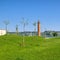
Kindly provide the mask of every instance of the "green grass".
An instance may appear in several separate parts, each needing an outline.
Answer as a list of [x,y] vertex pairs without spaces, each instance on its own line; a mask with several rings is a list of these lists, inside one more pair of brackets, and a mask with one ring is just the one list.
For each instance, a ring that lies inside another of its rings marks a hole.
[[45,39],[41,37],[35,37],[37,36],[29,37],[24,37],[25,43],[24,41],[25,45],[24,47],[22,46],[21,46],[23,38],[21,37],[23,36],[12,35],[8,35],[6,36],[0,36],[0,60],[60,60],[60,38],[55,38]]

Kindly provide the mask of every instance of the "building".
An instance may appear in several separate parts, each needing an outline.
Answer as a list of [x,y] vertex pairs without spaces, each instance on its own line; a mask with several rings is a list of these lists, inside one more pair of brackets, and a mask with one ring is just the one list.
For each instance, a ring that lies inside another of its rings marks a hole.
[[[43,31],[41,35],[44,37],[50,37],[48,38],[55,37],[60,37],[60,31],[44,31],[44,33]],[[54,33],[58,34],[55,36],[53,36],[53,32]]]
[[3,35],[7,34],[6,33],[6,30],[2,30],[1,28],[0,32],[0,36]]
[[[23,32],[19,32],[18,35],[23,36],[37,36],[38,35],[37,32],[31,31],[27,31]],[[16,34],[16,32],[8,32],[8,34]]]

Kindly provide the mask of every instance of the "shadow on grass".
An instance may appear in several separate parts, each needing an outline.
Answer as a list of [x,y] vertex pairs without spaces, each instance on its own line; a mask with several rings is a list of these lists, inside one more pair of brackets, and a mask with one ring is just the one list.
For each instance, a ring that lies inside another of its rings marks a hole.
[[18,57],[18,58],[15,59],[17,60],[23,60],[23,59]]

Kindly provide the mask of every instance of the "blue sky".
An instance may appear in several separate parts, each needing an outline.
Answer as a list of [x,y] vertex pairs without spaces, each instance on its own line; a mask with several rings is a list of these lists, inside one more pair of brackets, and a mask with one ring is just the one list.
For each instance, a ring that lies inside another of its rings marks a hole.
[[40,20],[41,26],[41,31],[50,30],[60,31],[60,0],[0,0],[0,29],[5,29],[5,26],[3,22],[5,20],[9,20],[10,22],[10,24],[8,26],[8,30],[11,31],[15,31],[15,27],[17,23],[19,26],[19,31],[23,31],[23,27],[21,23],[22,19],[23,16],[26,22],[27,21],[29,23],[26,27],[26,31],[33,31],[34,30],[34,26],[33,25],[32,26],[33,22],[38,22],[36,21]]

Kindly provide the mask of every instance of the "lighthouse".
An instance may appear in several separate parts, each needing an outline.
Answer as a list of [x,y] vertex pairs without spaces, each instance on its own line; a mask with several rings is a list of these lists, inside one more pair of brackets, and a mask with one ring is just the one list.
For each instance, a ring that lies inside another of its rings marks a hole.
[[40,27],[40,21],[38,21],[38,36],[41,36]]

